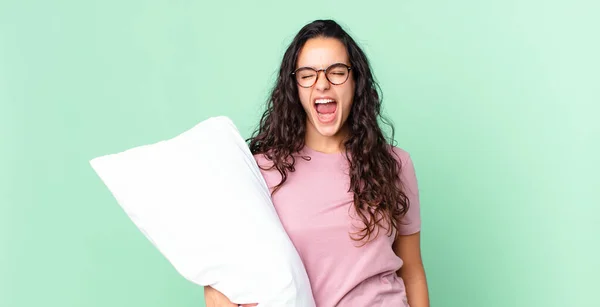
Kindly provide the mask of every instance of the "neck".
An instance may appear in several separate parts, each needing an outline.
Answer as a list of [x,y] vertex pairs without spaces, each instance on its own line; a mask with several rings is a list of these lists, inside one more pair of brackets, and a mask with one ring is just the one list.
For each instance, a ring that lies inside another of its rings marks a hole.
[[314,150],[325,153],[334,153],[346,151],[345,150],[343,143],[346,138],[348,134],[347,127],[343,126],[335,135],[331,136],[325,136],[319,133],[316,129],[312,124],[308,123],[305,138],[305,145]]

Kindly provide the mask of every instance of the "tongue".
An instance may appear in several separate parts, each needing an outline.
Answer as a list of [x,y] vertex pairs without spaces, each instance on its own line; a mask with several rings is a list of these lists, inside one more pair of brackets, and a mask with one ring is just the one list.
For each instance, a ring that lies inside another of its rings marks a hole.
[[331,102],[331,103],[322,104],[318,104],[316,105],[316,109],[318,113],[327,114],[334,113],[336,110],[336,104],[335,102]]

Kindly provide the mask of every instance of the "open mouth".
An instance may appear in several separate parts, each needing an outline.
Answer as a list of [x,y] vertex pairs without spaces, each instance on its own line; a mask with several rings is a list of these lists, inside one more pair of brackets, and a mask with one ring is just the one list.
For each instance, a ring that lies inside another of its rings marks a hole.
[[329,98],[319,98],[314,100],[314,105],[317,115],[319,121],[324,124],[330,123],[334,121],[337,109],[337,101],[333,99]]

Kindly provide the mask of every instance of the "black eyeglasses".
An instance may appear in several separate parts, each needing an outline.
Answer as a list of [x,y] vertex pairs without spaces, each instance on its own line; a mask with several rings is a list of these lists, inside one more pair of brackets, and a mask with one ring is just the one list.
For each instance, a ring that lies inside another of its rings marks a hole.
[[307,88],[312,87],[316,83],[319,76],[319,71],[324,71],[326,79],[333,85],[340,85],[344,83],[348,80],[349,74],[351,67],[345,64],[341,63],[335,63],[324,69],[316,69],[309,67],[302,67],[297,69],[290,74],[295,75],[297,84],[302,87]]

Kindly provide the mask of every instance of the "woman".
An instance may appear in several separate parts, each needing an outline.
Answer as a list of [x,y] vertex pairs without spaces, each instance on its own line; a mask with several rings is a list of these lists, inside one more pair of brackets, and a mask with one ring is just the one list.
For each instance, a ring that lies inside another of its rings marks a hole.
[[[285,52],[277,81],[258,129],[249,140],[249,145],[272,192],[273,203],[285,229],[297,250],[306,268],[317,307],[350,306],[396,306],[429,307],[427,284],[420,253],[420,210],[416,177],[411,159],[407,152],[390,144],[385,138],[379,125],[381,103],[366,56],[350,36],[336,23],[330,20],[317,20],[303,27]],[[207,307],[236,306],[220,293],[210,287],[205,287]]]

